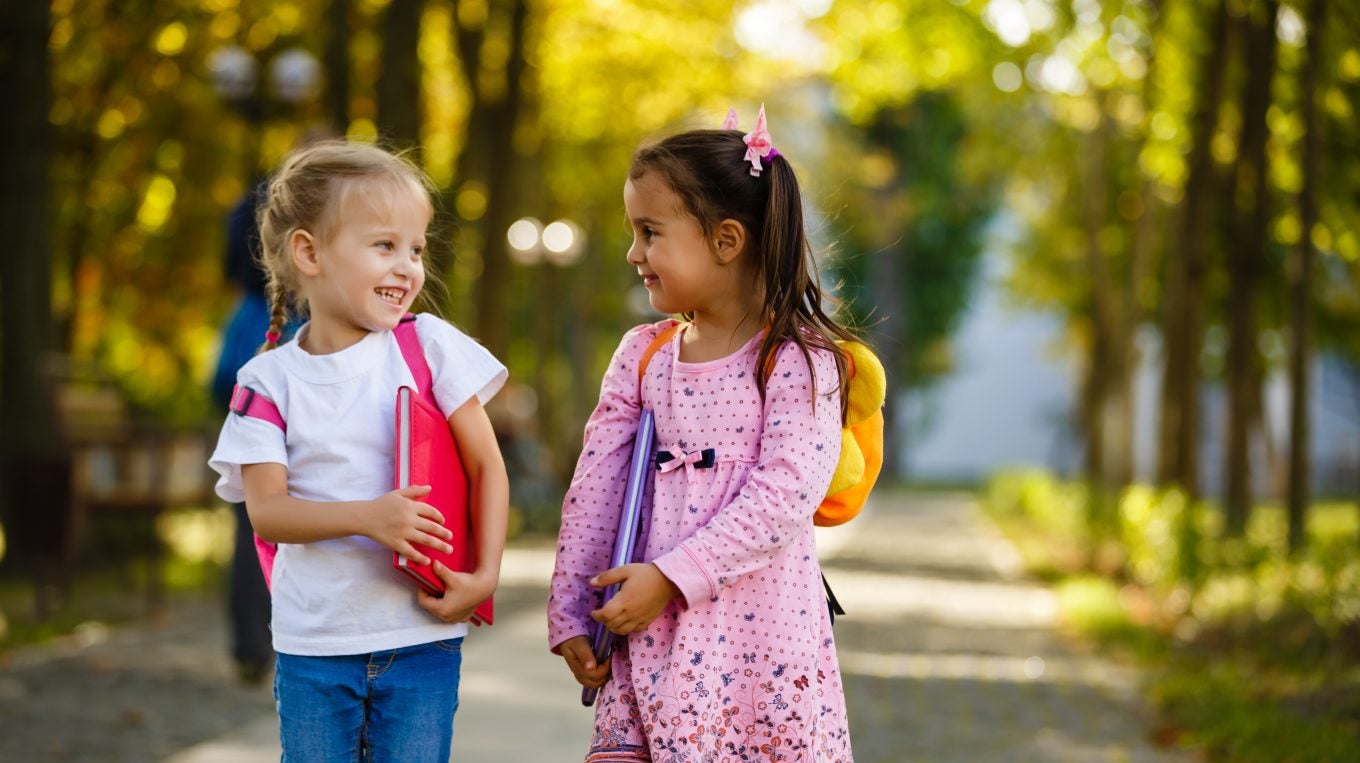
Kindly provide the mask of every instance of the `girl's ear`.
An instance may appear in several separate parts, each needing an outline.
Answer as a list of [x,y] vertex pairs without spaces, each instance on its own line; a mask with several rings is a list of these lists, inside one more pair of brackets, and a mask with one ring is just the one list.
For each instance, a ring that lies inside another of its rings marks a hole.
[[722,221],[716,226],[713,236],[713,245],[714,251],[720,263],[725,265],[733,263],[745,250],[747,241],[747,232],[744,226],[739,221],[729,218]]
[[288,244],[292,261],[299,274],[307,276],[317,276],[320,272],[320,265],[314,239],[310,233],[302,229],[298,229],[293,231],[289,237]]

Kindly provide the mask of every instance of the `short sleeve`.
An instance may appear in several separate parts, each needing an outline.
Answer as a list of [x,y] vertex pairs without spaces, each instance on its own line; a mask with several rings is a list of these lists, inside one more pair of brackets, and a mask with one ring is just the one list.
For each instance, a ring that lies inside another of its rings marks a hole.
[[507,368],[484,347],[452,325],[434,315],[418,314],[416,322],[417,333],[433,379],[433,394],[440,409],[449,415],[475,396],[482,405],[490,400],[506,382],[508,374]]
[[[288,461],[285,434],[279,427],[262,419],[229,413],[221,431],[216,447],[209,461],[210,467],[220,475],[215,488],[218,496],[232,504],[245,501],[241,476],[241,467],[246,464],[267,463],[278,463],[287,467]],[[283,407],[283,403],[257,372],[259,364],[252,362],[238,372],[238,384],[251,388]]]

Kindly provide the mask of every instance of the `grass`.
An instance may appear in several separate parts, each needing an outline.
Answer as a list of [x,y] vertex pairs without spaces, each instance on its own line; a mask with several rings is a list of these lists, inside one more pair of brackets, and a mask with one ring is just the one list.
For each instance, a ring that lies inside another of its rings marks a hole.
[[1284,510],[1267,504],[1256,508],[1245,538],[1224,539],[1220,512],[1212,505],[1187,506],[1175,496],[1132,488],[1117,501],[1117,530],[1092,531],[1083,518],[1084,490],[1039,473],[1003,475],[990,485],[983,505],[1016,545],[1029,568],[1055,586],[1064,624],[1070,633],[1147,667],[1150,696],[1162,719],[1157,738],[1165,744],[1200,747],[1210,759],[1246,763],[1360,760],[1360,511],[1353,502],[1329,501],[1311,507],[1306,550],[1294,559],[1286,554]]
[[[64,574],[62,584],[45,584],[41,590],[28,570],[12,571],[0,579],[0,650],[10,650],[78,632],[92,624],[117,624],[152,614],[155,605],[149,593],[154,565],[143,551],[147,539],[126,523],[114,522],[108,528],[93,522],[91,536],[101,538],[102,553],[86,553],[79,564]],[[229,507],[185,509],[166,513],[158,518],[154,530],[164,552],[154,570],[160,582],[162,596],[168,599],[184,596],[219,595],[225,583],[225,566],[230,557],[234,523]],[[42,594],[49,610],[39,617],[37,599]]]

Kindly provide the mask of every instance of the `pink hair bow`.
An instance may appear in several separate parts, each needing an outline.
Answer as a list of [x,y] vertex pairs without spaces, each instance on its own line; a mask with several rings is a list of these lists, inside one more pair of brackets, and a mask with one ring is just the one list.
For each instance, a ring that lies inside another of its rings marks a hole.
[[[754,130],[744,136],[743,140],[747,147],[744,159],[752,164],[750,175],[754,177],[760,177],[762,170],[761,160],[770,154],[773,150],[772,139],[767,126],[764,104],[762,103],[756,119],[756,124]],[[735,112],[729,112],[729,118],[734,120],[735,128]]]

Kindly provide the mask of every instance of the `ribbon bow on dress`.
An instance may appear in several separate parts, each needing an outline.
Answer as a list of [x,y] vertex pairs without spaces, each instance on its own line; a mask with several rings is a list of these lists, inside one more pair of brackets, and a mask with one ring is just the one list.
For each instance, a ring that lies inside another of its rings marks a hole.
[[695,468],[712,468],[716,460],[715,451],[712,447],[687,453],[677,446],[672,446],[659,452],[656,458],[658,472],[665,473],[684,466],[687,472]]

